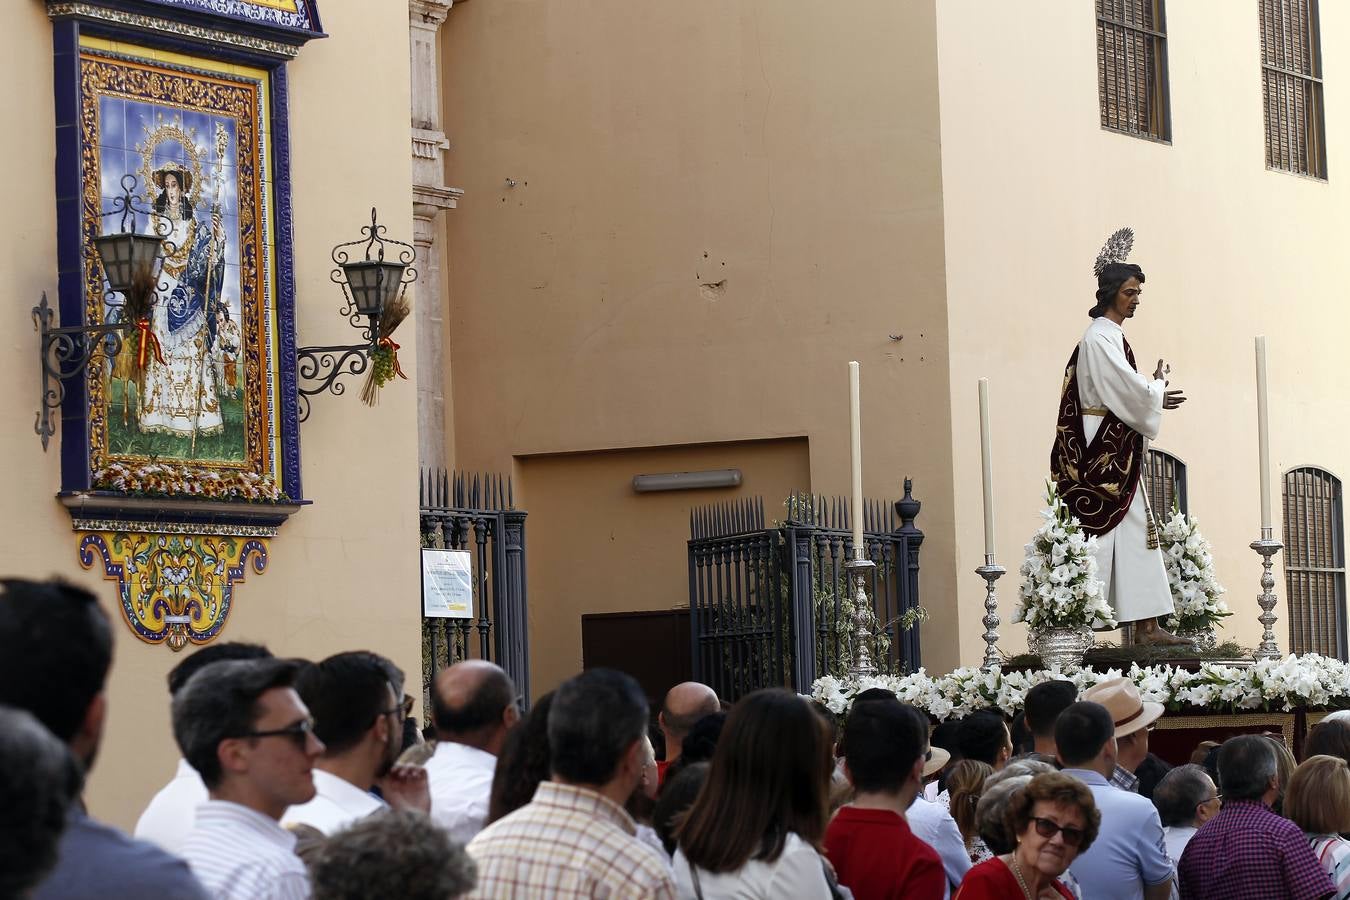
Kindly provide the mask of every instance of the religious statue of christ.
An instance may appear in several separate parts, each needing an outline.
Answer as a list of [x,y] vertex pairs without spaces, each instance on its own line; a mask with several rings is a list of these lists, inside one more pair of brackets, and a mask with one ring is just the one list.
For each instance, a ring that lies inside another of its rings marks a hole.
[[1135,643],[1171,645],[1188,643],[1163,629],[1160,621],[1175,609],[1146,492],[1140,489],[1147,439],[1157,438],[1163,410],[1177,409],[1186,399],[1180,390],[1167,390],[1169,368],[1161,358],[1150,379],[1140,374],[1122,326],[1137,311],[1145,277],[1142,267],[1125,262],[1133,243],[1133,232],[1126,227],[1113,234],[1099,255],[1094,270],[1098,283],[1095,306],[1088,312],[1092,321],[1066,366],[1055,439],[1051,454],[1051,473],[1061,497],[1088,534],[1097,536],[1098,573],[1104,585],[1104,595],[1121,623],[1134,623]]

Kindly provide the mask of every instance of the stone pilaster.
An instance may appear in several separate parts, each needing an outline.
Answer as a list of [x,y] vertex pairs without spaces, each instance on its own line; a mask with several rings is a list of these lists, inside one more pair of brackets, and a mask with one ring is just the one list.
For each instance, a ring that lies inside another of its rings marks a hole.
[[455,208],[464,191],[444,185],[443,153],[450,145],[440,125],[440,72],[437,36],[450,11],[453,0],[410,0],[411,140],[414,228],[414,242],[418,255],[419,281],[416,306],[419,461],[425,467],[449,466],[447,405],[445,395],[445,376],[449,370],[449,356],[445,344],[443,308],[445,301],[442,282],[442,249],[437,239],[440,211]]

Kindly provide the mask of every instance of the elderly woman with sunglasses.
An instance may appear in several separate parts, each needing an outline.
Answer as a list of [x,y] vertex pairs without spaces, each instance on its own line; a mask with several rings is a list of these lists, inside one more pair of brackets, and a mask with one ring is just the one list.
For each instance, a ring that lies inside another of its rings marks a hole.
[[1025,900],[1073,900],[1073,892],[1059,879],[1078,854],[1089,847],[1098,833],[1100,817],[1090,790],[1073,776],[1052,772],[1038,775],[1010,799],[1006,814],[1007,831],[1017,837],[1017,846],[1009,853],[992,858],[972,868],[963,881],[953,900],[1004,900],[1021,897]]

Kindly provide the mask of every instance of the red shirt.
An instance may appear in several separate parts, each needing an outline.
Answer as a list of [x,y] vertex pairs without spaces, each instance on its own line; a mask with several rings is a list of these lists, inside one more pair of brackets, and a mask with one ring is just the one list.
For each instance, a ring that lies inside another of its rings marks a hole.
[[837,873],[840,884],[849,888],[857,900],[942,900],[947,882],[940,858],[930,846],[914,836],[904,818],[891,811],[843,806],[828,825],[824,843],[827,855]]
[[[952,900],[1004,900],[1025,896],[1012,870],[998,856],[978,864],[970,869],[955,894]],[[1073,900],[1072,894],[1059,880],[1055,880],[1052,885],[1058,893],[1068,900]]]
[[663,760],[655,762],[656,764],[658,775],[658,786],[663,786],[667,770],[673,761],[668,761]]

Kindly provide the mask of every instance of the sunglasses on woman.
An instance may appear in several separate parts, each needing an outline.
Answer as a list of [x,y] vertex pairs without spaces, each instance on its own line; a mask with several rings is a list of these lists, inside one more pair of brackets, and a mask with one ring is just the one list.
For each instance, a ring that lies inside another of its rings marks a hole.
[[1083,830],[1078,828],[1061,826],[1050,819],[1036,817],[1032,820],[1039,835],[1048,839],[1053,838],[1056,833],[1061,833],[1065,844],[1071,847],[1077,847],[1081,845],[1085,834]]

